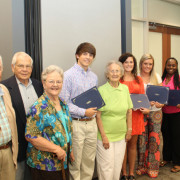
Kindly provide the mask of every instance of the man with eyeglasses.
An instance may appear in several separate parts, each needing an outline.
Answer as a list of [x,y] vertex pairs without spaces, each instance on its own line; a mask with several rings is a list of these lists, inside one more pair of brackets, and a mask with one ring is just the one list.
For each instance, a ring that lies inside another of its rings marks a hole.
[[19,149],[18,156],[18,168],[16,174],[16,180],[26,180],[30,179],[29,172],[28,168],[25,161],[26,161],[26,156],[27,142],[25,139],[25,135],[26,115],[27,113],[32,104],[42,95],[43,91],[43,87],[41,82],[32,78],[30,78],[32,72],[33,62],[32,58],[27,54],[24,52],[18,52],[14,54],[12,61],[11,67],[14,74],[14,75],[9,78],[1,82],[6,86],[10,93],[12,101],[16,116],[16,120],[18,132]]
[[96,151],[97,137],[97,127],[96,120],[95,116],[97,111],[96,107],[86,109],[78,107],[72,103],[71,99],[90,89],[98,84],[98,80],[96,74],[92,72],[89,67],[93,61],[95,57],[96,53],[96,49],[92,44],[85,42],[78,46],[75,54],[77,63],[75,65],[65,72],[64,77],[63,87],[60,96],[67,102],[72,117],[73,131],[73,150],[75,161],[69,165],[70,173],[70,180],[91,180],[93,175],[94,169],[94,163]]

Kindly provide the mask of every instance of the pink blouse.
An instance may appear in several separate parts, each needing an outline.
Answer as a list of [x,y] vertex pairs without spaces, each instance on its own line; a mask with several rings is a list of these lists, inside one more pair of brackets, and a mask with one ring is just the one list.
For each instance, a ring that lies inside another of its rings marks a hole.
[[[169,106],[167,105],[163,107],[162,110],[163,112],[169,114],[176,113],[180,112],[180,108],[178,108],[175,106]],[[174,78],[174,74],[171,78],[171,79],[168,84],[165,84],[166,78],[165,78],[163,82],[163,86],[168,87],[173,90],[175,89],[173,80]]]

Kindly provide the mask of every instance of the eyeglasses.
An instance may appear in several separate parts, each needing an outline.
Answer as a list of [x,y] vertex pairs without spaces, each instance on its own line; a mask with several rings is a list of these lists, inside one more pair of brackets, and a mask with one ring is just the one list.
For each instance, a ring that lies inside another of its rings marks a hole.
[[55,85],[55,83],[58,85],[62,84],[62,81],[58,80],[57,81],[51,80],[46,81],[51,85]]
[[113,70],[109,71],[111,74],[116,74],[114,73],[119,74],[120,72],[120,70]]
[[19,65],[15,65],[20,69],[24,69],[24,68],[28,69],[28,70],[32,68],[32,66],[31,65],[27,65],[17,64]]

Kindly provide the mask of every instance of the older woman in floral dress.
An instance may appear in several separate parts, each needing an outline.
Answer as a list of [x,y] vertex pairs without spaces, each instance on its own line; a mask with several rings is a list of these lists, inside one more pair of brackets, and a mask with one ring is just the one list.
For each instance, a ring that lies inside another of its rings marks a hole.
[[[71,136],[72,136],[71,119],[67,105],[61,100],[58,96],[61,90],[63,81],[63,71],[57,66],[52,65],[47,67],[42,74],[42,79],[44,90],[44,94],[35,102],[31,108],[29,113],[27,116],[27,120],[26,129],[25,133],[27,141],[29,141],[27,151],[27,163],[30,168],[33,180],[43,179],[44,180],[48,179],[54,180],[58,180],[63,179],[63,175],[68,176],[68,169],[67,167],[69,158],[70,156],[73,162],[74,159],[71,146],[72,145]],[[65,168],[65,173],[61,172]],[[69,150],[71,154],[69,157]]]

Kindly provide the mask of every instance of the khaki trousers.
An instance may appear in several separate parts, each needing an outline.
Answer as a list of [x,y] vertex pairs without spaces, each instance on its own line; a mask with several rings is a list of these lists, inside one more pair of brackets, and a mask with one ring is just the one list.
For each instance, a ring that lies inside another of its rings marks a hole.
[[15,166],[13,160],[11,148],[9,147],[10,148],[0,150],[0,180],[15,180],[15,172],[16,174]]
[[73,149],[75,160],[72,164],[69,165],[70,175],[70,180],[92,180],[92,178],[94,170],[95,157],[96,153],[97,137],[97,127],[96,120],[95,118],[92,120],[87,122],[83,121],[73,120],[72,125],[73,123]]

